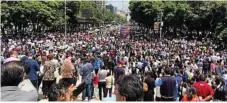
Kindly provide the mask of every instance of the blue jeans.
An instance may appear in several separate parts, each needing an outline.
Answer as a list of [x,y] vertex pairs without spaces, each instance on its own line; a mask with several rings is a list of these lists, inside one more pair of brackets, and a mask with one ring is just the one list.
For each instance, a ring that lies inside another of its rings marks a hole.
[[91,99],[91,89],[92,91],[91,86],[93,84],[90,83],[88,84],[86,84],[86,86],[82,93],[82,101],[84,101],[86,97],[87,95],[88,97],[88,101],[92,100]]

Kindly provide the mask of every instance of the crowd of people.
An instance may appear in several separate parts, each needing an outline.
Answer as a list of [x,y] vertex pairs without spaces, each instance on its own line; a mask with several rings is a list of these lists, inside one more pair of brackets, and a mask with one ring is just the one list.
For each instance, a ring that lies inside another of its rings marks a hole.
[[227,72],[226,68],[227,58],[226,52],[220,51],[215,51],[215,46],[211,42],[179,39],[169,39],[163,38],[162,40],[154,38],[150,40],[137,39],[133,39],[132,35],[120,35],[118,27],[101,35],[95,34],[76,33],[70,34],[52,33],[48,33],[44,35],[30,35],[2,36],[1,51],[1,100],[6,101],[39,101],[38,91],[42,91],[44,98],[50,101],[72,101],[77,99],[78,95],[75,91],[80,89],[77,84],[83,83],[82,96],[82,102],[87,98],[89,102],[93,99],[98,99],[102,101],[103,99],[115,96],[116,101],[225,101],[227,94]]

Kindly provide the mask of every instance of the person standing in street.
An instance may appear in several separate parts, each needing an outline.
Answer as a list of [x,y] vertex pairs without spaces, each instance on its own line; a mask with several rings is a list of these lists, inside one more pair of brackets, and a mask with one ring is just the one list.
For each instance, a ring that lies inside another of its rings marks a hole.
[[91,92],[92,88],[91,90],[92,82],[92,73],[94,69],[92,63],[91,65],[91,61],[86,58],[82,58],[82,61],[83,65],[80,71],[80,75],[82,76],[82,82],[85,82],[85,88],[82,93],[82,101],[84,101],[87,93],[88,97],[88,101],[91,101],[92,97],[91,99],[91,94],[92,90]]
[[162,77],[161,78],[162,83],[160,87],[161,99],[161,101],[174,101],[174,93],[177,87],[176,86],[176,78],[171,76],[170,73],[171,75],[171,69],[169,68],[165,68],[164,73],[165,71],[165,75]]
[[147,84],[148,90],[144,92],[144,101],[154,101],[154,94],[155,82],[154,78],[153,73],[152,71],[149,71],[145,73],[145,77],[144,82],[145,83]]
[[112,97],[112,93],[113,83],[114,81],[112,80],[114,80],[112,75],[111,77],[111,73],[107,73],[106,82],[106,97],[109,91],[109,97]]
[[99,93],[98,89],[98,85],[99,81],[98,78],[98,71],[94,71],[96,72],[93,72],[93,84],[94,90],[93,94],[96,99],[98,99],[98,94],[99,96],[98,91]]
[[54,72],[56,68],[56,65],[55,64],[52,60],[54,56],[53,54],[50,54],[47,56],[47,60],[44,65],[43,72],[43,87],[42,91],[43,89],[43,94],[45,97],[46,98],[47,98],[48,90],[50,89],[51,85],[55,83],[55,79],[56,79],[54,75]]
[[[99,94],[99,99],[102,100],[102,97],[104,95],[105,98],[106,96],[106,84],[107,70],[106,71],[104,65],[98,73],[99,83],[98,82]],[[102,91],[103,91],[103,95],[102,95]]]
[[38,92],[38,72],[40,72],[40,68],[38,62],[36,60],[32,59],[33,57],[32,53],[29,53],[28,55],[28,59],[27,59],[24,61],[27,65],[30,71],[29,70],[28,77],[31,81],[33,85],[37,90]]
[[[21,84],[25,78],[26,74],[26,68],[23,62],[19,61],[10,61],[12,62],[8,62],[2,65],[1,70],[1,101],[37,101],[38,99],[38,94],[36,90],[34,92],[32,88],[33,86],[31,88],[27,88],[27,90],[25,91],[26,88],[23,88],[24,90],[21,89]],[[30,86],[29,84],[26,84],[31,81],[29,79],[28,82],[24,85],[31,87]],[[29,89],[31,90],[28,90]]]
[[110,57],[109,56],[108,66],[107,66],[112,76],[114,73],[114,68],[115,64],[112,58]]
[[125,75],[125,71],[123,67],[123,64],[119,63],[118,66],[115,66],[114,71],[114,76],[115,80],[114,84],[116,84],[117,81],[120,76]]
[[74,74],[75,68],[74,70],[74,65],[72,64],[71,59],[66,59],[63,64],[61,68],[61,72],[62,80],[70,84],[75,84]]
[[95,58],[94,67],[95,71],[99,71],[100,69],[104,64],[102,60],[101,61],[101,56],[95,56],[94,60]]
[[214,94],[214,92],[211,86],[207,83],[206,84],[205,78],[206,80],[206,76],[204,74],[200,74],[199,79],[199,81],[194,83],[193,86],[194,87],[196,88],[197,92],[197,96],[202,97],[202,101],[210,101],[212,98]]

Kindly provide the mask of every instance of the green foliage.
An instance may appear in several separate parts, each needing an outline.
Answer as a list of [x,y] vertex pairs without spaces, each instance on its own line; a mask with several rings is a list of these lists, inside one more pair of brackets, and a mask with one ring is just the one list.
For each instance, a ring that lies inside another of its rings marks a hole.
[[[164,21],[164,25],[163,30],[168,34],[180,34],[183,36],[187,35],[188,36],[199,36],[199,38],[207,37],[216,38],[217,36],[222,37],[221,34],[225,34],[226,30],[224,25],[224,21],[226,25],[227,18],[226,20],[227,14],[227,2],[225,1],[171,1],[138,1],[132,0],[129,4],[129,9],[131,12],[131,19],[138,23],[143,25],[146,27],[152,27],[155,21],[157,21],[157,17],[162,9],[163,15],[162,20]],[[199,32],[203,32],[200,36]],[[210,33],[211,31],[211,35],[207,35]],[[195,32],[194,34],[192,33]]]
[[[72,30],[77,27],[78,21],[78,17],[83,17],[86,19],[94,19],[94,21],[99,21],[96,23],[103,22],[109,22],[114,20],[117,22],[125,22],[126,19],[121,17],[118,15],[114,14],[108,10],[106,9],[102,9],[96,6],[96,4],[92,1],[66,1],[66,5],[64,1],[2,1],[1,4],[1,19],[2,23],[1,28],[3,32],[4,35],[5,31],[9,31],[12,33],[16,34],[22,32],[27,33],[28,31],[37,32],[37,33],[41,32],[45,30],[64,30],[64,25],[67,24],[67,28],[69,28]],[[66,16],[65,13],[65,4],[66,6]]]

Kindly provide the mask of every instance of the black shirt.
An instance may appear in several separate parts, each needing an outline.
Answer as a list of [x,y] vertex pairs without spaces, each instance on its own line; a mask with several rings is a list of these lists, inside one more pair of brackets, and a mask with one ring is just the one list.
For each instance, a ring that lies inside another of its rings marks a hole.
[[146,83],[148,87],[148,91],[150,94],[154,94],[155,82],[156,81],[152,78],[148,77],[149,78],[145,78],[145,83]]

